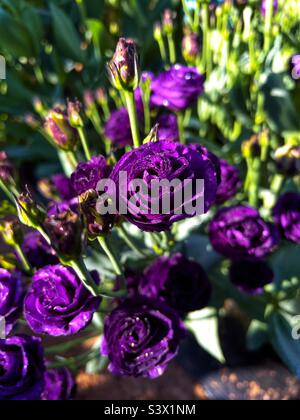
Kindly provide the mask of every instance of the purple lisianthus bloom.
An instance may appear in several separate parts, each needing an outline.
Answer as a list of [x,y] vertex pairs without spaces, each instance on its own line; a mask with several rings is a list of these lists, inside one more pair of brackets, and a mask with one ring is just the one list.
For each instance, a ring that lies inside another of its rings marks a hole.
[[299,81],[300,79],[300,54],[296,54],[298,55],[294,55],[291,59],[291,68],[292,76],[294,80]]
[[69,369],[65,368],[60,369],[50,369],[46,371],[45,376],[45,386],[40,400],[49,401],[64,401],[71,400],[75,397],[76,389],[76,383],[72,374]]
[[72,186],[70,178],[69,178],[63,174],[59,174],[52,176],[52,178],[51,179],[62,201],[63,200],[69,200],[73,199],[76,195],[76,193]]
[[189,260],[181,254],[178,253],[170,257],[162,257],[155,261],[145,272],[139,285],[139,292],[143,295],[155,299],[162,299],[170,306],[181,314],[185,314],[194,311],[202,309],[208,305],[210,298],[212,288],[206,273],[202,267],[197,263]]
[[[169,230],[173,223],[196,215],[198,211],[207,212],[215,201],[218,182],[215,165],[208,154],[199,146],[185,146],[177,143],[165,141],[151,142],[125,154],[112,171],[111,178],[116,183],[118,200],[117,205],[118,209],[122,207],[128,208],[126,218],[142,230],[152,232]],[[170,190],[171,202],[170,211],[162,212],[165,190],[160,190],[158,195],[153,198],[153,182],[162,181],[169,181],[176,180],[181,182],[180,190],[175,193],[182,192],[187,182],[192,188],[191,201],[181,203],[179,208],[175,207],[176,199],[174,191]],[[197,180],[204,180],[204,208],[200,210],[193,207],[187,211],[188,205],[200,198],[203,202],[203,191],[196,191]],[[148,191],[140,191],[139,197],[136,201],[136,189],[131,185],[133,180],[143,180]],[[119,178],[121,172],[125,172],[127,176],[127,186]]]
[[73,199],[66,201],[51,203],[48,208],[47,211],[47,216],[55,216],[61,213],[63,213],[71,210],[71,211],[75,213],[79,213],[79,202],[78,197],[73,198]]
[[48,265],[58,264],[58,259],[55,252],[48,243],[37,230],[26,234],[24,241],[22,245],[22,248],[31,266],[38,269]]
[[14,272],[12,273],[4,269],[0,269],[0,317],[5,318],[5,334],[8,335],[12,330],[22,310],[24,291],[22,285],[22,280],[20,272]]
[[263,220],[256,209],[244,206],[236,206],[222,209],[221,209],[214,218],[210,225],[210,240],[215,250],[226,257],[234,259],[244,257],[263,258],[274,250],[280,241],[279,233],[274,225]]
[[101,156],[93,157],[89,162],[83,162],[79,163],[79,164],[74,172],[71,176],[71,183],[78,196],[82,194],[89,190],[96,190],[97,185],[101,179],[109,178],[110,173],[110,169],[106,161],[105,157],[100,155]]
[[193,104],[204,91],[204,78],[198,71],[196,68],[183,66],[177,64],[167,71],[158,76],[152,83],[152,89],[153,93],[152,98],[152,102],[157,106],[162,106],[174,111],[181,111],[186,109]]
[[9,338],[5,340],[0,340],[0,401],[11,400],[39,400],[44,387],[44,375],[45,371],[43,350],[40,339],[23,335]]
[[[261,3],[261,13],[264,18],[266,15],[267,8],[266,10],[267,4],[267,0],[262,0]],[[274,0],[273,4],[274,10],[273,8],[273,12],[275,15],[278,11],[278,0]]]
[[217,204],[222,204],[234,197],[241,186],[241,181],[239,169],[232,165],[230,165],[226,160],[220,160],[221,174],[221,182],[218,188],[217,195]]
[[230,269],[230,279],[233,285],[237,287],[241,292],[252,295],[257,295],[263,293],[265,286],[273,282],[274,278],[274,273],[267,263],[263,260],[249,259],[239,259],[232,262]]
[[159,124],[158,131],[158,139],[161,141],[170,141],[179,142],[179,131],[178,127],[177,118],[174,114],[165,114],[160,116],[157,122]]
[[[104,130],[105,136],[112,142],[114,146],[122,148],[128,145],[132,145],[133,143],[132,135],[129,116],[126,108],[121,108],[112,112],[109,119],[105,125]],[[144,118],[142,105],[141,98],[141,94],[139,94],[139,101],[141,104],[141,106],[137,106],[137,116],[140,126],[142,126],[144,122]]]
[[86,289],[76,274],[71,268],[60,265],[46,267],[38,271],[34,276],[32,281],[32,285],[25,298],[24,309],[25,318],[33,331],[37,334],[47,334],[51,336],[67,336],[75,334],[86,328],[92,320],[94,314],[101,302],[100,298],[92,296],[90,292]]
[[104,337],[102,345],[102,354],[108,356],[110,362],[109,369],[113,374],[125,376],[142,377],[154,379],[162,375],[170,362],[177,354],[180,341],[184,338],[185,332],[183,325],[175,311],[162,302],[140,298],[141,299],[127,300],[121,303],[105,320]]
[[294,193],[290,192],[281,196],[278,201],[273,211],[275,222],[284,238],[295,243],[300,244],[300,193]]

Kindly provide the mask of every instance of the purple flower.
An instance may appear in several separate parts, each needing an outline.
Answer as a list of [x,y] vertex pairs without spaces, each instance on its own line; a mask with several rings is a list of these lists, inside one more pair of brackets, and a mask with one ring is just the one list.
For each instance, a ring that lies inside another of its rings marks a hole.
[[210,240],[215,250],[220,253],[229,258],[239,258],[246,257],[262,258],[272,252],[278,244],[280,239],[279,234],[274,225],[266,222],[260,217],[259,213],[256,209],[244,206],[235,206],[220,210],[210,224]]
[[[266,10],[267,4],[267,0],[262,0],[261,3],[261,13],[264,18],[266,15],[267,8]],[[274,6],[273,14],[274,13],[275,15],[278,11],[278,0],[274,0],[273,4]]]
[[41,340],[36,338],[23,335],[9,338],[5,340],[0,340],[0,400],[39,400],[44,387],[44,374],[45,370],[43,349],[41,345]]
[[92,320],[94,314],[101,302],[101,299],[94,297],[90,294],[72,269],[61,265],[44,267],[33,276],[32,285],[25,298],[24,311],[25,317],[32,330],[37,334],[47,334],[51,336],[67,336],[75,334],[86,328]]
[[217,204],[222,204],[234,197],[241,186],[240,172],[236,167],[231,165],[225,160],[220,160],[221,174],[221,182],[218,188],[217,195]]
[[[128,113],[126,108],[121,108],[111,113],[110,117],[106,124],[104,128],[105,136],[117,147],[122,148],[133,143],[132,135],[129,117]],[[140,125],[144,124],[143,123],[143,110],[137,107],[137,114]]]
[[109,178],[110,173],[110,169],[104,157],[100,155],[101,156],[93,157],[89,162],[80,162],[75,171],[71,176],[71,183],[78,196],[82,194],[89,190],[96,190],[97,185],[101,179]]
[[277,149],[274,156],[277,168],[279,172],[287,176],[292,177],[297,176],[300,172],[300,147],[295,146],[291,145],[286,145]]
[[272,270],[266,262],[261,260],[245,259],[240,259],[235,261],[231,264],[230,271],[230,278],[233,285],[237,287],[241,292],[252,295],[262,294],[265,286],[273,282],[274,278],[274,274]]
[[[117,196],[120,196],[120,201],[116,204],[128,206],[128,213],[126,217],[129,221],[145,231],[164,231],[170,229],[173,223],[188,217],[192,217],[197,213],[196,209],[189,209],[192,211],[187,212],[186,207],[189,203],[185,202],[178,208],[174,207],[175,195],[174,191],[170,191],[171,201],[170,212],[159,212],[153,211],[153,208],[158,207],[162,208],[162,203],[165,192],[160,191],[159,197],[150,197],[151,183],[154,181],[171,180],[188,181],[192,187],[192,201],[194,202],[198,196],[196,190],[196,180],[204,180],[205,191],[204,194],[204,211],[207,212],[215,201],[218,182],[215,164],[211,161],[210,154],[199,146],[185,146],[174,142],[160,141],[161,142],[149,143],[124,155],[114,168],[112,173],[111,178],[116,184],[117,188]],[[136,197],[136,193],[130,186],[132,180],[144,180],[149,190],[145,197],[141,197],[139,202],[135,206],[131,199]],[[127,185],[121,185],[119,178],[120,172],[127,172]]]
[[180,341],[184,336],[185,331],[183,325],[175,311],[162,302],[145,299],[139,299],[137,300],[127,300],[120,304],[105,320],[104,334],[104,338],[102,346],[102,354],[108,356],[110,362],[109,369],[113,374],[125,376],[142,377],[154,379],[162,375],[170,362],[177,354]]
[[[24,292],[22,284],[22,278],[20,272],[14,272],[12,273],[4,269],[0,269],[0,317],[3,317],[5,320],[5,332],[7,336],[12,330],[19,316],[22,311]],[[1,361],[0,366],[1,368]]]
[[291,66],[292,76],[294,80],[299,81],[300,79],[300,54],[296,54],[298,55],[294,55],[291,59]]
[[58,259],[55,252],[48,243],[37,230],[26,234],[24,241],[22,245],[22,248],[31,266],[38,269],[48,265],[50,265],[58,263]]
[[181,314],[186,314],[186,313],[202,309],[208,305],[211,294],[211,285],[205,272],[201,266],[197,263],[189,260],[180,254],[176,254],[171,257],[162,257],[155,261],[145,272],[139,286],[139,292],[143,295],[155,299],[162,298],[170,306]]
[[59,174],[58,175],[54,175],[51,179],[62,201],[63,200],[69,200],[73,199],[76,195],[76,193],[73,188],[71,182],[71,180],[63,174]]
[[273,211],[274,218],[277,225],[283,237],[295,243],[300,244],[300,194],[291,192],[285,194],[280,197]]
[[193,104],[204,91],[204,79],[197,69],[192,67],[187,67],[180,65],[175,65],[169,70],[163,73],[152,82],[152,92],[153,90],[152,102],[157,106],[163,106],[173,111],[179,111],[184,110]]
[[161,116],[160,116],[157,122],[159,124],[158,131],[158,139],[161,141],[170,141],[179,142],[179,132],[178,128],[177,117],[173,114],[165,114]]
[[48,217],[52,216],[56,216],[61,213],[67,212],[70,210],[75,213],[79,213],[79,202],[78,197],[76,197],[68,201],[66,201],[51,203],[50,204],[47,210],[47,215]]
[[66,368],[60,369],[51,369],[46,371],[45,376],[45,386],[40,400],[51,401],[64,401],[71,400],[74,398],[76,391],[76,384],[73,376],[71,372]]

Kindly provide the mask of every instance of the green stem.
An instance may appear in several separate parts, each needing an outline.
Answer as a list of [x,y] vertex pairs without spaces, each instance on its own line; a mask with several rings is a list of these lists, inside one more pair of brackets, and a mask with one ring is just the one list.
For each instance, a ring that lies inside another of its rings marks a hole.
[[0,187],[9,200],[14,204],[15,204],[15,200],[13,195],[12,193],[2,180],[0,180]]
[[177,114],[177,121],[178,125],[179,133],[180,142],[183,144],[186,144],[185,132],[184,127],[184,113],[181,111],[180,110]]
[[126,91],[124,93],[128,112],[129,114],[130,121],[133,140],[134,148],[136,148],[140,147],[141,143],[140,135],[137,116],[136,106],[134,96],[134,92]]
[[15,247],[14,247],[18,256],[19,257],[23,267],[25,271],[25,272],[30,273],[32,270],[28,260],[22,249],[20,245],[15,245]]
[[128,246],[135,252],[142,257],[148,259],[150,255],[147,254],[147,253],[140,249],[138,247],[129,236],[123,226],[120,226],[118,229],[120,233],[120,235]]
[[75,170],[78,164],[77,158],[76,157],[74,153],[75,152],[66,152],[66,156],[70,164],[74,170]]
[[110,247],[106,238],[104,237],[98,237],[98,241],[103,250],[109,259],[115,272],[117,276],[123,276],[123,270],[117,259],[114,254]]
[[91,276],[82,258],[78,261],[72,261],[70,264],[88,291],[94,296],[99,296],[99,292],[98,287]]
[[261,174],[261,162],[260,158],[255,158],[252,163],[251,172],[251,183],[249,189],[249,201],[250,205],[256,208],[257,208],[258,204],[259,196],[259,189]]
[[172,34],[168,34],[167,38],[168,40],[169,51],[170,57],[170,62],[172,65],[176,64],[176,50],[174,41],[173,36]]
[[210,44],[210,40],[209,9],[209,4],[204,2],[202,11],[203,15],[203,68],[205,69],[207,76],[210,74],[211,68]]
[[78,130],[77,128],[81,141],[82,145],[85,155],[85,156],[88,161],[91,160],[91,154],[88,143],[85,131],[84,130],[82,127],[78,127]]
[[37,64],[36,63],[33,67],[36,79],[37,79],[38,83],[42,85],[43,83],[44,85],[44,78],[43,73],[41,67]]
[[270,49],[271,45],[272,33],[272,24],[274,9],[274,0],[266,0],[266,14],[265,18],[264,39],[264,52],[267,53]]
[[157,41],[158,43],[160,52],[162,60],[165,66],[166,66],[167,62],[167,54],[165,44],[163,38],[161,38]]

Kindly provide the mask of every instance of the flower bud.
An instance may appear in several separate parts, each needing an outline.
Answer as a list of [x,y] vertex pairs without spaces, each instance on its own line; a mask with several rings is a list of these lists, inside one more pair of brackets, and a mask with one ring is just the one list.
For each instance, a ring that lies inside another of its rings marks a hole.
[[121,38],[118,43],[115,54],[112,59],[107,66],[109,77],[112,84],[116,89],[121,90],[133,91],[137,89],[140,79],[140,71],[139,60],[136,45],[134,41],[129,39]]
[[160,23],[158,22],[157,21],[154,25],[154,39],[157,41],[161,41],[163,37],[162,34],[162,28]]
[[29,227],[36,228],[40,227],[44,221],[45,213],[43,209],[34,201],[30,191],[26,187],[26,192],[22,194],[16,198],[16,204],[18,212],[18,215],[20,222]]
[[95,100],[93,92],[90,90],[85,90],[84,95],[84,104],[87,109],[90,109],[94,107],[95,105]]
[[0,180],[4,182],[5,183],[11,183],[13,182],[14,170],[12,165],[8,159],[6,152],[2,151],[0,151]]
[[98,88],[95,93],[97,103],[101,106],[102,106],[108,102],[106,91],[102,88]]
[[186,33],[183,39],[182,46],[182,50],[183,56],[186,62],[190,64],[194,64],[200,51],[200,44],[199,39],[197,34],[193,33]]
[[97,202],[99,199],[98,193],[94,190],[89,190],[79,196],[80,208],[83,215],[88,234],[89,239],[93,240],[100,236],[107,235],[111,230],[113,226],[114,222],[114,217],[109,215],[101,216],[97,211]]
[[20,223],[19,223],[18,219],[14,219],[10,220],[5,220],[1,223],[0,227],[0,231],[3,239],[5,243],[9,246],[22,245],[23,240],[24,238]]
[[46,119],[44,127],[46,131],[56,145],[61,149],[65,151],[73,151],[77,145],[78,141],[78,136],[76,131],[70,124],[69,119],[66,113],[59,109],[55,109],[50,111]]
[[68,209],[67,211],[46,216],[44,224],[45,229],[51,241],[52,246],[61,260],[65,263],[78,259],[82,254],[84,250],[85,240],[85,236],[81,217],[76,213]]
[[277,165],[278,170],[283,174],[292,177],[300,174],[300,147],[295,146],[291,145],[286,145],[276,150],[274,157]]
[[242,151],[243,155],[246,159],[250,158],[259,157],[261,156],[261,148],[258,136],[257,135],[253,135],[249,140],[245,141],[242,145]]
[[81,115],[82,105],[79,101],[75,100],[77,101],[68,101],[67,108],[68,115],[70,124],[73,128],[80,128],[84,127],[84,124]]
[[176,16],[172,10],[168,9],[167,8],[164,12],[162,21],[163,23],[163,30],[165,34],[172,34],[174,31],[174,19]]

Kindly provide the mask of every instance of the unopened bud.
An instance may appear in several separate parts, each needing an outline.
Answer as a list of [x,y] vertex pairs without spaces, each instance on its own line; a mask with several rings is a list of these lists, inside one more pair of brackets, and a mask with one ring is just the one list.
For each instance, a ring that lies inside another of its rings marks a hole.
[[172,34],[174,31],[174,22],[176,15],[172,10],[168,9],[167,8],[164,12],[162,21],[163,23],[163,30],[165,34]]
[[56,146],[65,151],[73,151],[76,147],[78,143],[78,136],[76,131],[70,124],[68,116],[65,112],[59,109],[56,109],[49,112],[48,116],[46,117],[45,126],[44,126],[46,131]]
[[300,174],[300,147],[295,146],[291,145],[286,145],[276,150],[274,157],[277,165],[278,171],[287,176],[291,176],[292,177]]
[[112,84],[116,89],[121,90],[133,91],[137,89],[140,79],[140,70],[138,54],[136,45],[134,41],[129,39],[121,38],[118,43],[115,54],[112,59],[107,66],[109,77]]
[[200,50],[200,44],[198,35],[194,33],[186,33],[186,34],[183,39],[182,46],[182,50],[183,56],[186,62],[190,64],[194,64],[199,54]]
[[81,217],[76,213],[70,210],[47,216],[44,223],[44,227],[50,239],[52,246],[61,260],[66,263],[79,258],[84,251],[85,241],[85,236]]
[[84,218],[86,227],[88,232],[88,236],[90,240],[93,240],[100,236],[107,235],[111,230],[113,226],[114,222],[114,216],[108,215],[100,215],[97,210],[97,202],[99,198],[97,191],[93,190],[88,190],[79,197],[80,208]]
[[29,227],[37,228],[41,226],[44,220],[45,214],[44,210],[34,201],[31,194],[28,188],[25,193],[21,194],[20,196],[16,198],[16,204],[19,218],[20,222]]
[[73,128],[80,128],[84,127],[84,124],[81,115],[82,108],[82,104],[78,101],[68,101],[67,108],[68,115],[70,124]]
[[261,148],[259,140],[259,138],[257,135],[253,135],[250,139],[244,142],[242,146],[242,151],[243,155],[246,159],[250,158],[259,157],[261,156]]

